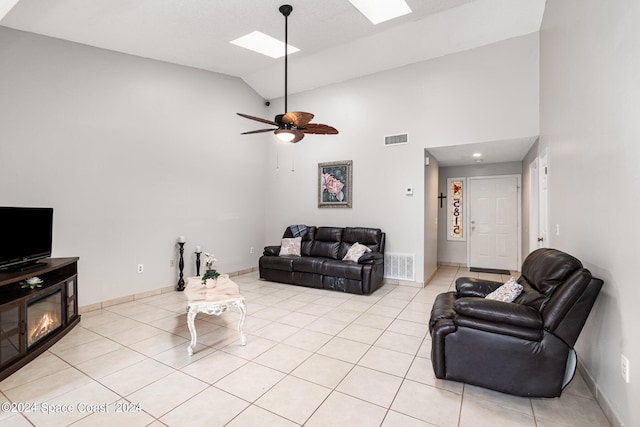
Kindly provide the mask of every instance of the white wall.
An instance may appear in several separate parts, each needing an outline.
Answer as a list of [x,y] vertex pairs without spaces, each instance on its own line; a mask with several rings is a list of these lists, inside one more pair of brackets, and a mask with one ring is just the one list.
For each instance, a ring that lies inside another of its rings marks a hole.
[[[169,266],[170,260],[176,258],[176,236],[186,235],[186,275],[194,275],[193,252],[196,244],[218,255],[220,271],[233,271],[254,267],[264,242],[264,181],[267,144],[238,135],[249,123],[235,115],[236,111],[263,115],[263,100],[239,79],[99,49],[0,27],[0,206],[52,206],[54,210],[54,257],[79,256],[79,304],[85,305],[176,284],[177,270]],[[136,265],[144,263],[144,274],[136,274]],[[249,246],[257,247],[255,255],[249,255]]]
[[[530,213],[531,207],[531,176],[529,168],[531,163],[534,161],[538,154],[538,141],[537,139],[523,159],[521,164],[522,170],[521,190],[522,196],[522,234],[521,247],[522,259],[523,261],[531,251],[530,237],[531,232],[530,227],[530,223],[531,217]],[[540,184],[536,181],[535,186]]]
[[424,166],[424,204],[424,262],[424,280],[425,284],[429,281],[436,272],[438,267],[438,231],[439,223],[438,219],[439,201],[438,197],[439,181],[439,161],[426,149],[423,156],[429,159],[429,165]]
[[[382,228],[387,234],[387,251],[416,254],[416,260],[424,259],[425,238],[424,233],[424,148],[504,139],[538,134],[538,35],[531,34],[480,48],[357,79],[289,97],[289,109],[314,112],[315,121],[335,126],[341,133],[335,136],[308,136],[298,144],[278,146],[271,136],[264,137],[271,149],[266,160],[269,185],[266,214],[266,234],[268,242],[277,243],[287,225],[297,223],[313,225],[357,225]],[[317,204],[317,163],[338,160],[354,160],[353,209],[318,209]],[[383,147],[383,136],[407,132],[410,144],[391,147]],[[280,100],[269,107],[271,116],[283,108]],[[424,281],[423,265],[419,264],[416,273],[416,282]],[[295,172],[290,172],[291,156],[295,148]],[[276,172],[276,147],[279,147],[280,170]],[[414,187],[414,196],[405,195],[405,187]]]
[[[387,251],[414,253],[418,261],[425,258],[424,148],[505,139],[538,133],[538,36],[533,34],[289,97],[290,109],[315,112],[317,121],[335,125],[341,132],[336,136],[309,136],[296,145],[276,143],[271,134],[240,136],[239,132],[260,126],[235,116],[236,111],[269,117],[282,111],[282,98],[265,109],[261,99],[238,79],[0,28],[0,98],[2,205],[44,205],[56,208],[54,256],[81,256],[82,305],[174,284],[176,271],[168,266],[175,253],[175,236],[187,235],[187,267],[192,268],[191,252],[197,244],[218,254],[220,269],[230,271],[256,266],[261,246],[278,242],[286,225],[297,223],[316,225],[357,225],[379,227],[388,233]],[[317,209],[317,163],[337,160],[354,160],[354,209]],[[411,144],[384,148],[383,136],[408,131]],[[416,281],[424,281],[423,264],[417,264]],[[137,275],[134,269],[139,262],[145,264],[145,274]],[[407,185],[415,188],[412,198],[405,195]],[[295,173],[290,170],[295,149]],[[30,174],[23,174],[25,163],[30,166]],[[278,152],[280,171],[275,169]],[[257,250],[249,256],[249,245]]]
[[[560,236],[551,235],[551,245],[577,256],[595,275],[604,279],[604,286],[577,345],[578,355],[597,384],[599,396],[607,399],[624,426],[638,425],[640,418],[640,342],[637,337],[640,314],[637,305],[639,299],[637,243],[640,232],[637,214],[640,210],[640,192],[636,189],[640,179],[640,154],[640,35],[638,24],[640,17],[640,3],[636,0],[620,0],[613,2],[594,0],[547,1],[541,33],[541,126],[540,150],[549,147],[550,229],[560,224]],[[624,383],[620,373],[620,353],[626,354],[631,363],[631,383]]]
[[[508,162],[502,163],[443,167],[440,168],[438,193],[448,194],[447,187],[447,178],[464,178],[486,176],[509,175],[521,174],[522,170],[522,166],[520,162]],[[448,227],[447,216],[447,204],[445,199],[442,209],[438,202],[438,262],[440,263],[467,266],[467,241],[451,241],[447,240]]]

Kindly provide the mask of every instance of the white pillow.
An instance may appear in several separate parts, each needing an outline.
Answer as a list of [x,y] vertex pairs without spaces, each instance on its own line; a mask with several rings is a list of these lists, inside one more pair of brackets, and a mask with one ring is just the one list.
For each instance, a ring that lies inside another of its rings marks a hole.
[[371,252],[370,248],[357,242],[350,247],[350,248],[342,260],[357,262],[358,260],[364,253]]
[[279,254],[280,256],[284,255],[301,256],[301,237],[294,238],[282,238],[281,245]]
[[506,302],[512,302],[519,296],[523,289],[523,286],[517,283],[515,278],[511,277],[507,282],[498,288],[494,291],[490,293],[485,297],[486,299],[495,300]]

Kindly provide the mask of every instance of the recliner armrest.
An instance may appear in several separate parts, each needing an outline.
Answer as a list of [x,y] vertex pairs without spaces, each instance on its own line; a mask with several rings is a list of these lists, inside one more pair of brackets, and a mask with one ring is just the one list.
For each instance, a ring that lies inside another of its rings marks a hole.
[[268,246],[264,247],[263,255],[268,256],[279,256],[280,251],[280,247],[279,245],[277,246]]
[[519,327],[542,330],[543,322],[539,311],[529,306],[493,300],[489,300],[482,298],[459,298],[454,304],[454,310],[458,315]]
[[457,292],[460,297],[476,297],[483,298],[487,295],[503,285],[503,283],[498,282],[467,277],[461,277],[456,280],[456,288]]
[[381,262],[383,262],[384,258],[383,254],[379,252],[375,252],[371,251],[373,252],[368,252],[364,254],[358,259],[358,263],[361,264],[375,264]]

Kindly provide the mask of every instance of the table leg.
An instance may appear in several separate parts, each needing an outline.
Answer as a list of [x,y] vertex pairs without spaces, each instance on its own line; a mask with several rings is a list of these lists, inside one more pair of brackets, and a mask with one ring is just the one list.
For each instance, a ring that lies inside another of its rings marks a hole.
[[193,352],[196,345],[197,339],[197,334],[194,322],[197,314],[197,310],[193,306],[189,306],[187,314],[187,322],[189,331],[191,335],[191,342],[187,349],[189,356],[193,355]]
[[236,304],[241,314],[241,316],[238,325],[238,332],[240,337],[241,345],[244,346],[246,345],[246,337],[242,330],[245,322],[246,316],[246,307],[244,301],[240,301]]

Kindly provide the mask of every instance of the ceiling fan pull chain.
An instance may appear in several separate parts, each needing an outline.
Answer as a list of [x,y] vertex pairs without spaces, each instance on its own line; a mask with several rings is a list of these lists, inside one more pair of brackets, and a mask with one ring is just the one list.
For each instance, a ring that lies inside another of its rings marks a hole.
[[295,165],[294,161],[295,155],[295,144],[292,144],[292,167],[291,172],[295,172]]

